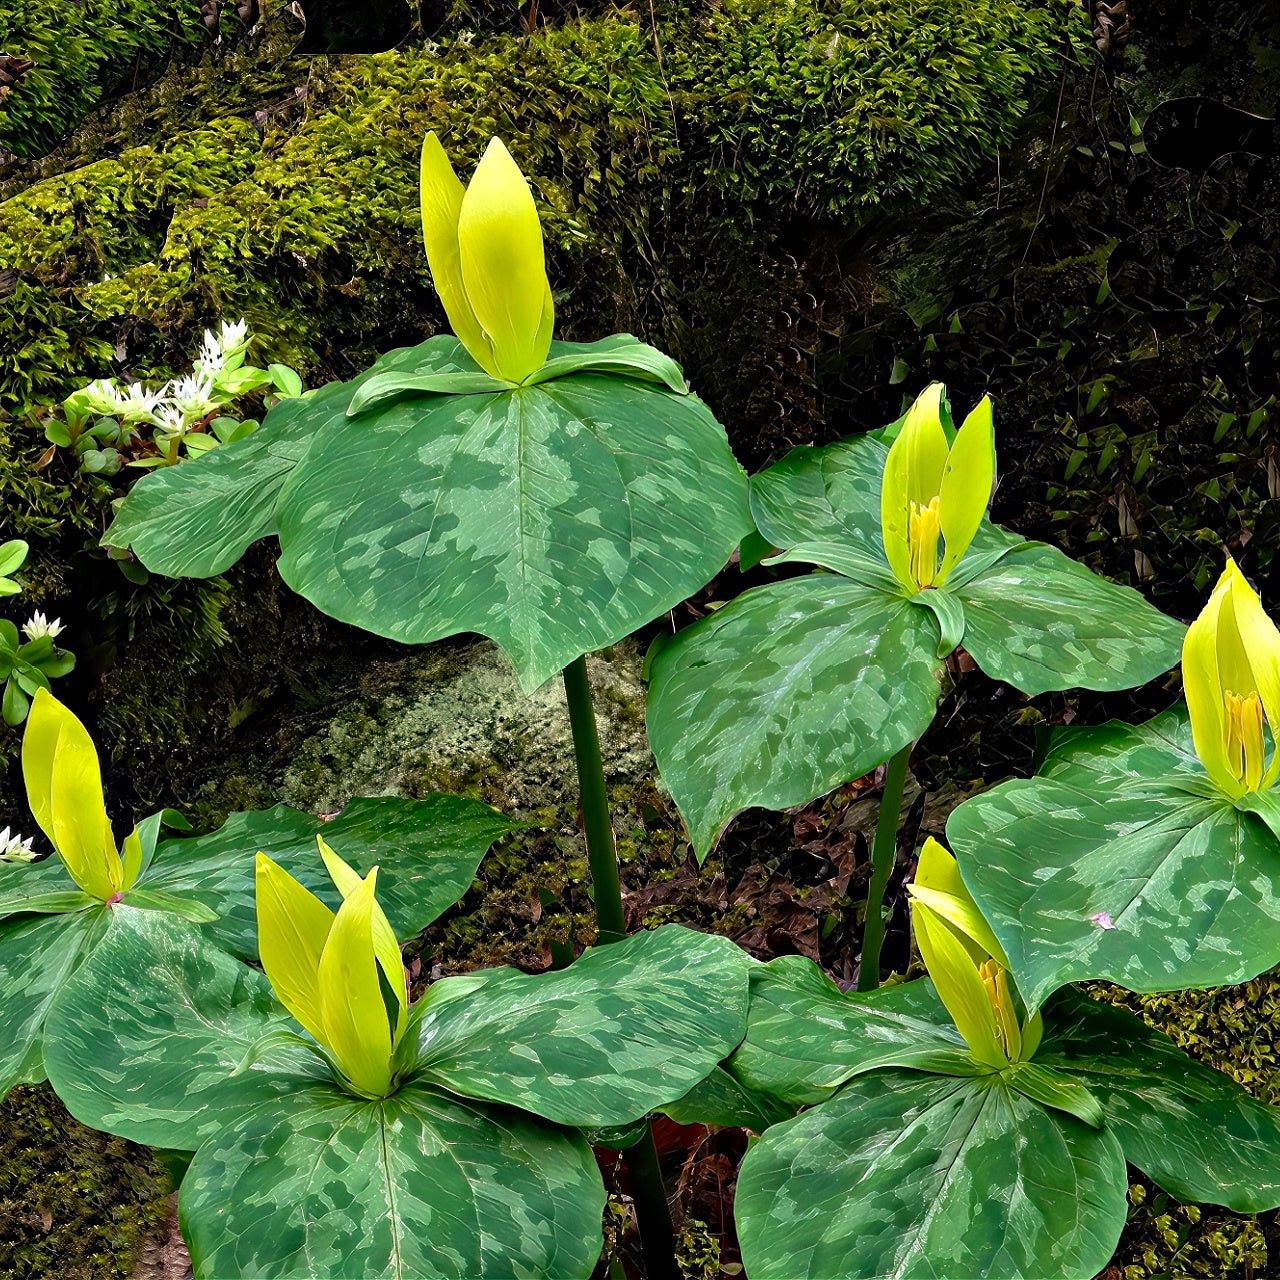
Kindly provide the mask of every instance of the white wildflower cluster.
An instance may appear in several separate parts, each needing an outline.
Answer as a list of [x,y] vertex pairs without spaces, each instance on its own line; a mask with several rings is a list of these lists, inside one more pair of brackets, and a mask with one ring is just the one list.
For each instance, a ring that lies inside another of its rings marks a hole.
[[36,611],[23,629],[30,642],[43,638],[56,639],[65,629],[59,618],[49,620],[41,611]]
[[11,862],[32,862],[36,856],[32,848],[33,837],[24,838],[16,832],[11,832],[11,828],[7,826],[0,832],[0,861]]
[[181,435],[189,427],[222,407],[227,399],[219,390],[217,382],[220,373],[240,366],[249,340],[247,320],[241,319],[235,322],[223,321],[218,332],[206,328],[192,373],[167,383],[159,389],[149,390],[140,383],[121,385],[110,379],[98,379],[75,393],[75,397],[91,414],[113,417],[126,424],[150,423],[167,436]]

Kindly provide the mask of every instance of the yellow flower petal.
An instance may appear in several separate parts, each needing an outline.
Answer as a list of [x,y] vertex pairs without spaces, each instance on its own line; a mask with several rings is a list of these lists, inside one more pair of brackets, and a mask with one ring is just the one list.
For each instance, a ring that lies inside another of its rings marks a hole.
[[[400,948],[388,919],[375,896],[372,914],[372,932],[375,954],[390,987],[395,993],[399,1007],[394,1037],[397,1043],[404,1029],[408,1008],[407,980]],[[332,880],[345,900],[365,882],[321,837],[317,836],[320,853]]]
[[85,727],[49,690],[39,689],[33,701],[23,742],[22,755],[24,779],[33,816],[52,843],[74,882],[88,895],[106,901],[123,888],[124,874],[104,802],[99,764],[95,747]]
[[464,191],[436,134],[432,131],[423,142],[420,166],[420,197],[423,238],[434,285],[455,334],[477,363],[492,376],[498,376],[492,349],[473,310],[464,286],[459,253],[458,226]]
[[299,1023],[319,1042],[327,1045],[319,983],[320,960],[335,918],[329,907],[261,851],[256,856],[255,889],[259,956],[265,973],[278,999]]
[[945,387],[935,382],[925,389],[909,409],[898,435],[890,447],[882,479],[881,506],[882,535],[886,557],[895,575],[905,588],[913,592],[921,585],[912,569],[910,529],[913,508],[918,512],[926,508],[939,493],[948,453],[947,439],[941,421],[941,402]]
[[391,1087],[393,1039],[378,977],[379,967],[374,948],[373,928],[377,867],[345,898],[335,918],[320,959],[319,978],[325,1042],[349,1080],[359,1090],[372,1096],[385,1096]]
[[529,185],[500,139],[492,139],[464,194],[458,218],[458,238],[462,278],[472,309],[492,347],[497,376],[518,383],[545,364],[554,316],[546,274],[542,229]]
[[[1243,651],[1247,658],[1251,682],[1250,690],[1231,690],[1242,696],[1255,692],[1261,701],[1273,738],[1280,729],[1280,631],[1264,609],[1260,598],[1230,559],[1227,568],[1231,576],[1229,593],[1234,621]],[[1273,784],[1280,771],[1280,747],[1273,746],[1273,758],[1260,785],[1265,788]]]
[[940,998],[976,1061],[998,1068],[1008,1066],[1009,1060],[1002,1047],[994,1012],[986,988],[972,957],[960,939],[932,909],[916,899],[912,906],[913,930],[924,962]]
[[985,396],[965,420],[952,443],[940,483],[939,516],[945,548],[935,585],[941,585],[969,548],[987,510],[995,474],[994,426],[991,399]]
[[1184,689],[1196,752],[1208,775],[1225,793],[1237,799],[1244,794],[1243,788],[1231,769],[1226,750],[1225,709],[1218,668],[1218,644],[1220,615],[1230,588],[1230,576],[1234,566],[1230,562],[1214,589],[1204,609],[1187,629],[1182,652],[1182,669]]
[[972,944],[970,951],[977,964],[989,957],[996,959],[1003,967],[1008,968],[1008,960],[996,937],[963,882],[955,857],[936,839],[928,837],[922,848],[913,880],[907,887],[911,899],[921,901],[950,924]]

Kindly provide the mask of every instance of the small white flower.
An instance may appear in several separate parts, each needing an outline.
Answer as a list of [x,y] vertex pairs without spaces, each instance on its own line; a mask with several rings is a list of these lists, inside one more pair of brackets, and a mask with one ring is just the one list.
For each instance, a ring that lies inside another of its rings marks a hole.
[[126,388],[116,388],[114,409],[116,416],[125,421],[136,421],[151,420],[156,406],[165,394],[163,389],[154,391],[148,390],[140,383],[135,382]]
[[118,394],[118,388],[113,380],[106,378],[100,378],[83,387],[76,395],[83,398],[85,404],[90,412],[102,415],[113,414],[116,410]]
[[11,862],[32,862],[36,855],[32,848],[33,838],[24,838],[16,832],[11,832],[10,827],[6,826],[0,833],[0,860]]
[[218,338],[211,330],[205,329],[200,352],[195,362],[195,370],[201,374],[206,374],[211,378],[217,374],[222,368],[224,363],[224,354]]
[[467,29],[459,32],[457,38],[458,42],[465,47],[469,48],[473,46],[476,36],[474,31]]
[[29,640],[33,641],[45,637],[56,639],[65,629],[60,619],[48,620],[42,612],[36,611],[31,618],[23,628]]
[[422,46],[428,56],[436,56],[439,52],[441,46],[436,42],[428,39]]
[[[212,383],[212,374],[202,368],[195,373],[174,381],[167,387],[168,399],[166,409],[170,410],[170,419],[175,414],[181,417],[181,424],[175,429],[180,430],[189,423],[199,420],[220,407],[220,403],[214,395]],[[175,428],[165,427],[169,431]]]
[[175,403],[167,402],[158,407],[156,414],[156,425],[159,433],[168,436],[178,435],[182,434],[188,424],[187,418],[183,411]]
[[235,322],[223,321],[218,338],[221,351],[224,357],[247,345],[248,335],[248,327],[246,319],[242,318]]

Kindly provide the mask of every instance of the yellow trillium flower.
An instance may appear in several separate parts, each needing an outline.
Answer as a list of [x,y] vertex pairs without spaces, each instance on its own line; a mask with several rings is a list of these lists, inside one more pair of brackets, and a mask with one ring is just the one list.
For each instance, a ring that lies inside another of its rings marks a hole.
[[542,230],[528,182],[499,138],[491,140],[465,190],[435,133],[429,133],[421,152],[421,215],[425,247],[434,283],[455,334],[476,362],[493,377],[518,384],[546,363],[554,322],[554,306],[546,273]]
[[990,397],[985,397],[967,417],[949,446],[941,417],[943,385],[935,382],[925,389],[911,407],[887,457],[882,481],[881,508],[883,545],[891,570],[909,593],[943,585],[973,541],[989,503],[995,468],[993,412]]
[[975,1059],[998,1070],[1031,1058],[1039,1046],[1043,1026],[1039,1013],[1024,1024],[1020,1020],[1006,955],[963,883],[954,857],[937,840],[929,838],[923,846],[913,883],[907,887],[912,901],[912,926],[921,955],[941,999]]
[[354,1090],[368,1097],[385,1097],[393,1090],[393,1058],[407,1027],[408,999],[406,977],[394,932],[376,898],[377,866],[362,877],[318,837],[319,853],[344,900],[336,913],[264,853],[257,853],[255,880],[259,957],[277,998],[312,1037],[326,1049]]
[[[1280,722],[1280,632],[1230,557],[1205,609],[1187,630],[1182,653],[1183,678],[1195,749],[1211,780],[1232,800],[1271,787],[1280,773],[1280,751],[1275,750],[1275,735]],[[1271,761],[1267,762],[1267,737],[1272,743]]]
[[22,745],[22,767],[29,804],[36,821],[50,841],[73,881],[84,893],[103,902],[112,902],[135,883],[141,867],[142,845],[136,828],[125,841],[123,859],[117,849],[104,801],[99,761],[92,739],[79,719],[46,689],[37,690],[28,718]]

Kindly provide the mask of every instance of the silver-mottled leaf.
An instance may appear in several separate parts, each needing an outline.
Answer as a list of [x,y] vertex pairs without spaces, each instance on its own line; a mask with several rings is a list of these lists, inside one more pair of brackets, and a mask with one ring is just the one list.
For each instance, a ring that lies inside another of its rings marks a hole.
[[744,808],[757,805],[776,810],[803,803],[873,769],[923,733],[933,718],[940,690],[939,625],[931,612],[836,575],[816,574],[750,590],[704,620],[678,633],[653,657],[647,717],[649,740],[663,781],[679,807],[698,855],[703,858],[729,820]]
[[316,1085],[256,1109],[199,1150],[182,1185],[178,1212],[198,1280],[250,1277],[260,1280],[511,1280],[512,1276],[586,1280],[601,1253],[604,1187],[590,1150],[581,1136],[512,1110],[458,1099],[412,1084],[380,1103],[352,1098],[331,1085]]
[[770,1127],[747,1154],[737,1184],[735,1215],[745,1268],[750,1280],[840,1278],[866,1280],[983,1277],[993,1280],[1085,1280],[1105,1267],[1119,1239],[1126,1218],[1126,1168],[1119,1142],[1109,1129],[1097,1130],[1062,1112],[1045,1109],[989,1077],[965,1079],[886,1069],[857,1077],[832,1098],[791,1121]]

